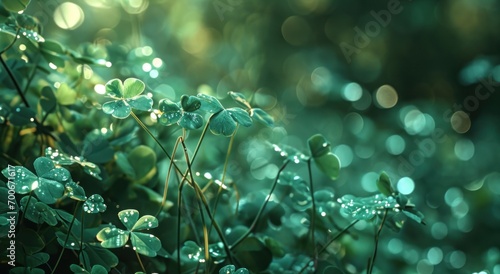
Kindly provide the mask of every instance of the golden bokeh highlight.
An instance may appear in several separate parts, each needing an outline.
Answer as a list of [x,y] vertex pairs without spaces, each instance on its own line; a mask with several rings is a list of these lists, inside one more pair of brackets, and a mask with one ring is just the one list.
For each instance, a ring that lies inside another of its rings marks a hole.
[[465,133],[469,130],[471,126],[471,122],[470,118],[467,113],[464,113],[466,112],[459,110],[461,111],[457,111],[451,116],[450,120],[452,128],[458,133]]
[[380,107],[385,108],[391,108],[395,106],[398,101],[398,95],[396,91],[392,86],[388,85],[384,85],[380,87],[376,91],[375,95],[376,101],[379,105]]

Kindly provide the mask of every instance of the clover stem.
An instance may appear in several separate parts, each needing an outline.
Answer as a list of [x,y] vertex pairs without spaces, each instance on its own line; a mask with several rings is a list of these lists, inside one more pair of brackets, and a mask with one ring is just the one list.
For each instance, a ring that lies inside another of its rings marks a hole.
[[[215,200],[213,209],[213,213],[214,217],[215,217],[218,204],[222,190],[222,188],[224,184],[229,160],[233,145],[236,133],[238,129],[238,125],[234,133],[232,134],[229,142],[227,151],[225,161],[223,168],[222,176],[221,180]],[[210,233],[212,226],[211,224],[209,231],[209,233]]]
[[29,104],[24,94],[23,93],[19,84],[11,70],[2,57],[0,53],[0,61],[3,66],[5,69],[15,87],[18,94],[21,98],[26,107],[29,107]]
[[233,249],[243,241],[252,231],[256,226],[261,216],[275,189],[279,178],[282,172],[290,162],[290,160],[286,159],[282,166],[280,168],[276,176],[270,191],[261,207],[258,212],[255,218],[250,227],[245,234],[244,234],[237,240],[236,240],[230,248],[231,250]]
[[374,241],[374,249],[373,254],[369,260],[368,265],[367,274],[371,274],[373,271],[373,269],[376,257],[378,250],[378,244],[380,235],[383,227],[387,218],[388,213],[388,209],[385,209],[384,215],[382,219],[381,223],[377,230],[375,234]]
[[75,215],[80,203],[80,201],[78,201],[75,207],[75,209],[73,213],[73,217],[68,228],[68,231],[62,248],[61,252],[53,269],[52,270],[51,274],[54,274],[58,266],[66,248],[66,245],[69,239],[69,235],[70,237],[72,227],[76,218]]
[[132,116],[136,121],[148,134],[159,146],[165,155],[171,160],[172,160],[172,158],[165,148],[163,146],[159,141],[151,132],[135,114],[132,110],[131,113]]
[[193,155],[191,159],[191,163],[193,163],[196,157],[200,147],[201,147],[202,141],[203,141],[206,134],[207,133],[210,122],[210,119],[209,119],[206,124],[202,132],[202,133],[193,153]]
[[[352,222],[341,231],[334,237],[331,239],[318,251],[317,256],[321,255],[328,247],[331,244],[341,236],[348,231],[351,227],[355,225],[359,220],[355,220]],[[312,259],[308,261],[300,271],[299,274],[303,273],[305,270],[309,265],[313,259]]]
[[169,166],[167,174],[164,185],[164,191],[161,204],[156,214],[155,213],[155,217],[157,217],[163,208],[165,204],[167,197],[168,189],[171,173],[172,167],[174,163],[174,161],[175,155],[178,147],[179,141],[180,143],[180,138],[178,138],[175,143],[172,155],[172,157],[170,160]]
[[[84,230],[84,221],[85,213],[82,209],[81,216],[81,226],[80,237],[81,243],[80,241],[79,255],[83,252],[83,248]],[[86,265],[85,260],[85,256],[82,256],[84,263],[83,261],[83,265]]]
[[143,272],[146,273],[147,273],[144,266],[139,254],[137,253],[139,252],[135,251],[136,256]]
[[[230,263],[234,262],[233,261],[230,249],[224,236],[222,231],[216,221],[212,213],[211,213],[209,205],[202,191],[199,186],[195,181],[193,177],[191,172],[189,172],[192,182],[187,181],[194,189],[198,197],[198,201],[202,200],[201,201],[209,218],[211,221],[221,241],[228,256]],[[185,152],[188,169],[191,170],[191,163],[187,154],[187,149],[183,140],[181,140],[181,143],[183,147]],[[183,183],[184,182],[186,175],[183,179]]]
[[311,169],[311,159],[310,157],[307,161],[307,166],[309,175],[310,189],[311,196],[312,202],[312,206],[311,225],[310,229],[311,237],[311,242],[313,246],[313,255],[316,260],[317,255],[314,253],[316,253],[315,232],[315,226],[316,208],[314,194],[314,190],[312,174]]

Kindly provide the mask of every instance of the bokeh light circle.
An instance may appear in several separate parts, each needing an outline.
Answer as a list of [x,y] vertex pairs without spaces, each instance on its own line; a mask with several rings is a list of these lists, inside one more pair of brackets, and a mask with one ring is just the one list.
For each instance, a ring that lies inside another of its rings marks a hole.
[[53,19],[57,26],[63,29],[73,30],[79,27],[83,23],[84,19],[84,13],[80,6],[71,2],[65,2],[58,6],[54,11]]
[[395,106],[398,101],[398,95],[396,91],[392,86],[388,85],[384,85],[380,87],[379,87],[375,93],[375,97],[376,101],[380,107],[385,108],[391,108]]

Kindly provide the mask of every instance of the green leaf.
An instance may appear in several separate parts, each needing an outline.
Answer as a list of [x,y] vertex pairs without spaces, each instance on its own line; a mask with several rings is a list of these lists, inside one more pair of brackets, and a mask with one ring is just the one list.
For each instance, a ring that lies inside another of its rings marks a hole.
[[424,216],[421,212],[413,208],[406,207],[402,212],[411,219],[417,222],[425,225]]
[[75,104],[77,97],[77,92],[73,89],[66,83],[61,83],[55,94],[57,100],[60,105],[71,105]]
[[129,209],[127,210],[123,210],[118,213],[118,216],[121,221],[127,229],[127,230],[132,231],[135,224],[139,218],[139,213],[137,210],[133,209]]
[[212,133],[218,135],[231,136],[234,132],[236,129],[237,124],[228,111],[223,109],[223,110],[213,115],[210,120],[210,124],[209,127]]
[[154,175],[156,171],[156,155],[154,151],[148,146],[141,145],[136,147],[129,153],[127,158],[130,163],[135,163],[131,166],[133,166],[136,177],[135,176],[136,183],[144,183],[151,179]]
[[[91,166],[92,163],[96,163],[106,163],[113,159],[114,151],[109,142],[102,134],[99,130],[95,130],[87,134],[83,142],[83,146],[81,154],[79,159],[75,159],[80,165],[85,166]],[[87,162],[83,163],[86,159],[91,162],[91,163]]]
[[336,155],[330,152],[326,154],[318,157],[313,158],[316,164],[320,170],[332,180],[336,180],[338,177],[340,169],[340,161]]
[[242,93],[234,92],[231,91],[227,93],[230,95],[230,96],[235,102],[248,109],[251,109],[251,107],[246,98]]
[[308,139],[308,143],[312,158],[320,157],[324,155],[325,155],[331,151],[331,146],[329,142],[327,141],[325,137],[320,134],[315,134],[317,135],[314,135]]
[[124,97],[123,93],[124,87],[120,79],[112,79],[105,84],[106,90],[106,94],[111,97],[113,98],[120,99]]
[[223,267],[219,270],[219,274],[233,274],[236,269],[237,268],[233,265],[227,265]]
[[338,199],[338,201],[341,205],[340,213],[345,217],[351,217],[360,220],[369,220],[378,215],[384,214],[386,209],[391,210],[397,212],[400,210],[400,206],[397,202],[395,198],[392,196],[387,197],[383,195],[377,194],[373,196],[369,197],[359,198],[349,194]]
[[24,167],[22,166],[16,166],[11,169],[7,168],[3,169],[2,173],[6,178],[10,178],[13,183],[14,181],[15,189],[16,193],[21,194],[25,194],[30,192],[34,188],[33,183],[39,178],[33,173]]
[[85,194],[85,192],[83,188],[74,182],[68,182],[67,184],[66,182],[65,189],[66,191],[69,198],[79,201],[85,201],[87,198]]
[[108,227],[101,230],[100,230],[96,236],[96,237],[100,242],[101,240],[101,246],[105,248],[116,248],[121,247],[125,245],[129,238],[130,232],[119,229],[115,227]]
[[249,114],[244,110],[238,107],[233,108],[227,109],[227,112],[230,114],[234,121],[246,127],[248,127],[252,125],[252,121]]
[[397,233],[401,230],[405,223],[407,218],[406,218],[405,214],[401,213],[402,212],[398,212],[388,217],[386,223],[385,223],[388,228]]
[[44,51],[47,51],[63,55],[66,54],[66,50],[62,44],[54,40],[50,39],[46,39],[42,42],[39,42],[40,49]]
[[2,3],[5,9],[12,12],[18,12],[25,9],[29,5],[30,1],[31,0],[2,0]]
[[237,271],[236,268],[234,265],[226,265],[219,270],[219,274],[249,274],[249,271],[245,268],[239,268]]
[[13,267],[9,272],[9,274],[45,274],[45,271],[39,268],[21,267]]
[[259,108],[255,108],[251,109],[251,117],[252,117],[259,122],[269,127],[273,127],[274,125],[274,121],[273,117],[263,110]]
[[152,257],[156,257],[157,253],[161,248],[161,244],[160,240],[156,237],[154,235],[145,233],[137,232],[132,232],[131,235],[131,242],[134,248],[137,252],[146,256]]
[[124,81],[123,86],[123,98],[127,99],[132,98],[140,94],[144,91],[145,87],[145,83],[140,80],[135,78],[129,78]]
[[65,65],[66,56],[62,55],[52,52],[44,50],[41,50],[41,53],[47,62],[51,63],[57,67],[63,68]]
[[194,96],[181,95],[181,106],[184,111],[188,112],[192,112],[197,110],[201,107],[201,103],[200,99]]
[[201,101],[201,105],[200,109],[207,112],[212,113],[217,113],[224,109],[222,105],[217,98],[214,97],[209,95],[203,94],[198,94],[197,96]]
[[43,240],[35,230],[28,228],[24,228],[16,232],[16,240],[23,244],[23,248],[25,253],[29,255],[34,254],[41,251],[45,247],[45,243]]
[[29,267],[36,267],[41,265],[47,263],[50,257],[48,253],[40,252],[42,253],[37,253],[32,255],[28,255],[26,258],[26,266]]
[[376,183],[378,190],[383,194],[387,196],[392,196],[395,191],[392,186],[391,183],[391,181],[388,175],[384,172],[382,172],[379,177]]
[[55,210],[50,207],[46,204],[41,202],[37,202],[34,206],[35,208],[38,212],[42,220],[44,220],[47,224],[51,226],[55,226],[57,224],[57,220]]
[[147,230],[158,227],[158,221],[156,217],[149,215],[144,215],[138,220],[136,222],[130,230],[131,231],[143,230]]
[[134,169],[130,163],[125,153],[118,151],[115,155],[115,160],[119,168],[128,176],[132,178],[135,178],[136,176],[135,170]]
[[259,272],[263,271],[268,268],[273,258],[271,251],[258,239],[255,237],[246,237],[240,244],[234,248],[235,256],[239,262],[243,265],[248,266],[249,270],[253,272]]
[[281,258],[285,256],[287,254],[284,248],[279,241],[271,237],[265,237],[264,242],[265,244],[269,249],[275,258]]
[[99,245],[97,246],[93,243],[89,244],[87,243],[83,245],[85,247],[79,257],[80,261],[84,262],[84,266],[88,269],[92,268],[92,271],[95,266],[101,266],[105,268],[107,273],[114,267],[118,266],[118,259],[116,255],[107,249],[104,248]]
[[181,248],[180,252],[182,263],[185,264],[192,265],[196,265],[204,261],[204,258],[203,249],[196,244],[195,242],[189,240],[185,242]]
[[192,130],[200,128],[203,124],[203,117],[200,115],[196,113],[184,112],[179,122],[180,126],[186,129]]
[[120,119],[124,119],[128,117],[130,115],[131,111],[131,107],[125,101],[121,100],[117,100],[113,101],[107,102],[102,105],[102,109],[106,114],[110,114],[114,117]]
[[181,107],[176,103],[175,103],[168,99],[161,99],[159,102],[159,109],[162,113],[159,118],[159,123],[166,126],[169,126],[178,122],[182,115]]
[[132,108],[137,109],[143,111],[150,111],[153,105],[153,100],[147,96],[145,95],[140,95],[130,99],[125,100],[127,101],[127,102],[131,107]]
[[[86,173],[100,180],[103,179],[99,176],[101,172],[99,167],[95,164],[91,162],[86,161],[84,157],[74,156],[70,156],[56,149],[50,147],[45,148],[45,156],[51,159],[55,164],[60,165],[71,165],[75,163],[79,164],[83,169]],[[84,143],[83,152],[87,152],[91,154],[89,156],[102,161],[108,161],[110,150],[111,152],[111,158],[113,154],[113,150],[109,146],[107,139],[105,142],[109,147],[103,146],[96,147],[92,150],[85,138]],[[96,156],[95,154],[90,152],[95,152]]]
[[35,122],[36,112],[29,108],[25,107],[17,107],[12,111],[10,116],[9,119],[10,123],[15,126],[22,126],[30,124]]
[[101,265],[94,265],[91,270],[91,274],[108,274],[108,270],[106,270],[106,268]]
[[57,242],[63,247],[67,249],[74,250],[79,250],[81,247],[81,239],[79,239],[79,230],[76,234],[75,232],[76,228],[75,224],[72,229],[72,233],[69,234],[61,231],[54,232],[57,238]]
[[107,208],[107,207],[102,196],[98,194],[93,194],[85,201],[83,205],[83,209],[86,213],[93,214],[100,213],[104,212]]
[[85,269],[80,266],[75,264],[71,264],[70,267],[70,269],[73,273],[78,274],[89,274],[91,273],[85,270]]
[[50,86],[46,86],[42,88],[40,101],[39,102],[42,108],[45,112],[49,113],[54,111],[57,103],[55,95],[51,87]]

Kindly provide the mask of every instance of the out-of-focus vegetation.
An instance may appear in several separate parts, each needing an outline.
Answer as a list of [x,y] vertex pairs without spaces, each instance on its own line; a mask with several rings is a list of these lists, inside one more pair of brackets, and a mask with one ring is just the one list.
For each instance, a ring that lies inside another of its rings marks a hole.
[[[230,91],[244,94],[253,107],[259,108],[274,118],[274,126],[238,127],[238,133],[231,138],[207,135],[193,171],[201,178],[231,181],[229,190],[223,193],[216,218],[224,229],[240,231],[234,235],[226,231],[231,241],[253,220],[281,166],[272,144],[308,152],[308,138],[319,132],[331,142],[332,151],[340,160],[340,172],[336,181],[330,181],[316,166],[312,167],[315,190],[332,196],[315,206],[336,209],[332,223],[324,221],[314,244],[308,245],[308,228],[311,224],[309,186],[292,187],[283,180],[277,184],[276,192],[259,232],[263,239],[275,239],[284,250],[265,242],[275,260],[264,268],[273,273],[296,273],[310,258],[312,248],[320,249],[333,233],[348,225],[353,218],[338,213],[343,195],[350,194],[359,197],[374,196],[378,191],[376,182],[382,170],[387,172],[396,191],[411,198],[411,202],[425,215],[426,227],[409,221],[399,233],[383,228],[379,241],[374,273],[500,273],[500,238],[496,236],[500,227],[500,133],[499,120],[500,88],[500,2],[491,0],[347,1],[316,0],[254,1],[232,0],[89,0],[80,1],[34,0],[19,14],[2,9],[0,32],[0,49],[5,66],[0,67],[0,121],[2,125],[2,169],[8,165],[32,167],[36,158],[47,154],[45,147],[75,146],[71,151],[100,166],[102,181],[97,180],[95,170],[72,169],[88,194],[101,193],[109,209],[88,223],[89,227],[111,222],[118,225],[116,215],[121,209],[136,208],[143,215],[156,213],[148,203],[141,204],[136,200],[160,196],[170,163],[154,140],[130,118],[118,120],[102,112],[107,82],[112,79],[138,78],[145,83],[145,94],[154,99],[156,109],[161,98],[179,102],[182,95],[208,94],[231,107]],[[368,258],[373,255],[375,222],[362,220],[325,250],[318,265],[319,273],[362,273],[366,271]],[[177,238],[166,243],[177,231],[177,185],[171,184],[165,213],[156,232],[166,252],[159,254],[174,267]],[[176,139],[183,131],[158,125],[158,116],[141,113],[140,119],[171,152]],[[185,225],[182,236],[186,256],[201,253],[195,242],[203,232]],[[10,113],[19,106],[28,107],[16,90],[21,90],[32,110],[20,118]],[[201,129],[187,134],[186,143],[191,154],[201,135]],[[286,168],[308,181],[308,166],[291,164]],[[85,153],[85,144],[93,144],[100,139],[102,154]],[[149,260],[146,267],[169,272],[163,261]],[[141,269],[137,263],[122,263],[116,269],[133,272]],[[190,188],[188,207],[199,208]],[[22,117],[34,118],[37,113],[36,125],[30,128]],[[225,164],[229,141],[233,142],[229,164]],[[218,196],[218,189],[207,186],[207,195]],[[137,259],[120,249],[117,257]],[[3,5],[27,2],[2,0]],[[200,218],[194,212],[183,213],[190,218]],[[152,161],[155,169],[143,167],[147,161]],[[123,185],[134,185],[134,190],[124,191]],[[53,106],[38,100],[57,101]],[[56,92],[42,91],[47,86]],[[9,47],[17,34],[19,39]]]

